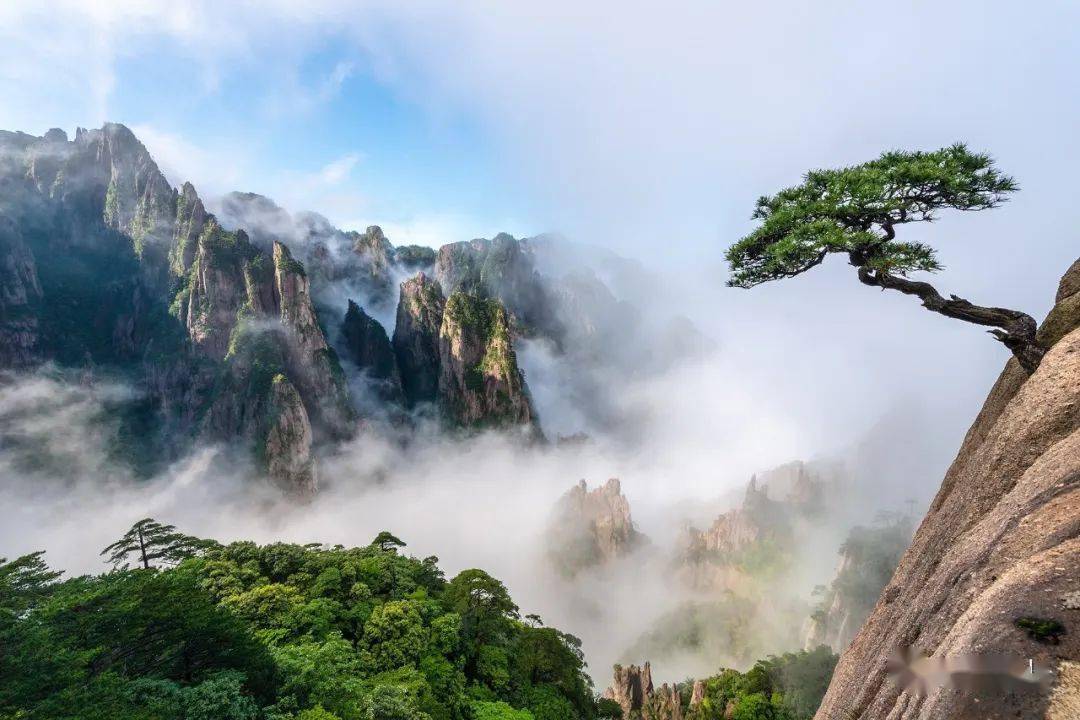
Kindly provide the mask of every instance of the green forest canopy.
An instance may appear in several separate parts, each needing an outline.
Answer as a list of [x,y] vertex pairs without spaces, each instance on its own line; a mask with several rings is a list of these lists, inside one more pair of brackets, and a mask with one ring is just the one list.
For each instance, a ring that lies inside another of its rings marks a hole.
[[[0,719],[163,720],[587,720],[615,716],[611,703],[597,699],[585,670],[580,640],[527,616],[524,621],[504,585],[480,569],[469,569],[446,581],[435,557],[417,559],[398,552],[404,543],[386,531],[365,547],[236,542],[225,546],[174,532],[168,525],[168,532],[157,533],[159,565],[145,562],[142,548],[123,546],[137,559],[136,568],[62,580],[37,552],[8,562],[0,557]],[[720,718],[728,701],[736,703],[744,720],[800,720],[819,703],[836,657],[816,651],[768,659],[743,675],[729,669],[708,680],[706,699],[691,718]],[[684,706],[689,704],[689,685],[682,686]]]

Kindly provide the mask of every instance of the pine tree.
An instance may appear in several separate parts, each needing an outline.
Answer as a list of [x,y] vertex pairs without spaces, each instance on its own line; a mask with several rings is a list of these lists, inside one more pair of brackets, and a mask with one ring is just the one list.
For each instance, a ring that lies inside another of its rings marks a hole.
[[888,151],[875,160],[848,168],[809,171],[802,184],[759,199],[752,219],[761,221],[759,227],[729,248],[726,255],[732,269],[729,286],[748,288],[768,281],[796,276],[822,263],[830,253],[844,253],[863,284],[917,296],[926,308],[945,316],[992,328],[989,332],[1009,348],[1025,370],[1033,373],[1045,351],[1036,340],[1036,323],[1030,315],[1011,309],[979,306],[952,294],[946,299],[929,283],[907,279],[913,271],[935,272],[942,269],[934,249],[922,243],[896,241],[896,228],[911,222],[933,222],[941,209],[976,211],[998,207],[1018,187],[1014,180],[998,171],[989,155],[970,152],[963,144],[931,152]]
[[107,561],[117,568],[128,568],[127,557],[134,554],[138,563],[146,570],[155,566],[151,563],[159,563],[163,565],[173,565],[188,557],[193,556],[215,543],[177,532],[175,526],[160,524],[149,517],[135,523],[120,539],[106,547],[100,554],[107,557]]

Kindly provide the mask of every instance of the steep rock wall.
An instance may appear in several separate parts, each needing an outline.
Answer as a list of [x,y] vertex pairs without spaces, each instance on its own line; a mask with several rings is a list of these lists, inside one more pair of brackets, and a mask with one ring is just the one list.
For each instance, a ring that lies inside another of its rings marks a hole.
[[533,426],[535,416],[525,383],[517,362],[511,339],[509,321],[505,310],[497,301],[457,292],[447,300],[439,335],[440,372],[438,383],[439,400],[444,414],[455,424],[465,427]]
[[[940,657],[1001,652],[1054,670],[1059,678],[1058,699],[1076,693],[1074,665],[1080,658],[1080,603],[1075,602],[1080,586],[1080,328],[1077,306],[1080,266],[1077,262],[1061,282],[1056,305],[1039,332],[1050,348],[1040,367],[1029,378],[1011,358],[966,437],[910,547],[868,619],[839,662],[827,694],[816,716],[820,720],[991,720],[997,718],[1037,718],[1061,716],[1046,694],[1034,688],[1010,695],[999,693],[976,695],[940,688],[923,697],[902,690],[886,675],[886,658],[895,648],[908,647]],[[1015,621],[1028,616],[1061,622],[1066,632],[1055,645],[1029,636]]]

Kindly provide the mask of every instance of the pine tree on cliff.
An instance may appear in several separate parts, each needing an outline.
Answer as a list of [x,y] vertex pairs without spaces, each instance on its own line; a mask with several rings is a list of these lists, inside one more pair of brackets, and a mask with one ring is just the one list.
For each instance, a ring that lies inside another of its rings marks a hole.
[[729,248],[726,255],[732,269],[729,286],[747,288],[769,281],[796,276],[822,263],[830,253],[843,253],[857,270],[859,280],[866,285],[895,290],[920,298],[924,307],[945,316],[992,328],[989,332],[1006,345],[1029,374],[1038,366],[1045,351],[1036,341],[1036,321],[1026,313],[1004,308],[979,306],[954,295],[944,298],[930,283],[908,279],[910,272],[942,270],[934,249],[922,243],[896,241],[896,228],[911,222],[932,222],[941,209],[976,211],[998,207],[1017,186],[1013,179],[999,172],[988,155],[970,152],[962,143],[931,152],[888,151],[875,160],[863,164],[835,170],[818,170],[807,173],[802,184],[759,199],[752,219],[762,221],[756,229]]

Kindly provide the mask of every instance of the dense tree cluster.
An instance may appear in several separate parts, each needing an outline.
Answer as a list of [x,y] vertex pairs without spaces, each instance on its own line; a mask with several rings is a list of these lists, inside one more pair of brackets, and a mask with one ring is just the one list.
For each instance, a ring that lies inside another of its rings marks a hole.
[[759,661],[744,674],[730,668],[704,680],[704,696],[697,705],[689,707],[693,682],[681,683],[680,689],[687,720],[810,720],[815,713],[827,689],[838,658],[824,645],[813,650],[775,656]]
[[192,720],[589,720],[597,716],[596,701],[586,674],[579,640],[530,618],[523,621],[504,584],[479,569],[466,570],[447,582],[434,557],[419,559],[400,553],[403,542],[386,532],[364,547],[195,543],[164,525],[154,552],[176,564],[156,568],[138,542],[139,530],[105,554],[129,548],[137,568],[63,580],[45,564],[40,553],[0,563],[0,719],[41,718]]

